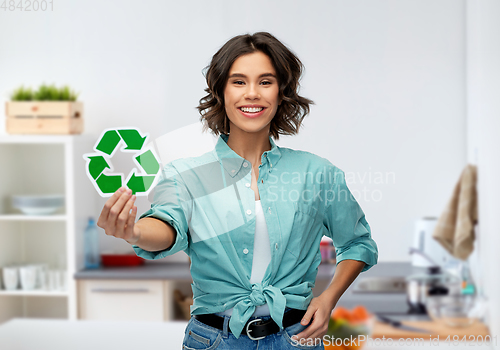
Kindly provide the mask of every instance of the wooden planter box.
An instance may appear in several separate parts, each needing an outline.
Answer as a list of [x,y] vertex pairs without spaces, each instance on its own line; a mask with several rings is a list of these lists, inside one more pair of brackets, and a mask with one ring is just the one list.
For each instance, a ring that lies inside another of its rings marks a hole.
[[6,131],[10,134],[79,134],[83,132],[83,105],[81,102],[61,101],[10,101],[6,103]]

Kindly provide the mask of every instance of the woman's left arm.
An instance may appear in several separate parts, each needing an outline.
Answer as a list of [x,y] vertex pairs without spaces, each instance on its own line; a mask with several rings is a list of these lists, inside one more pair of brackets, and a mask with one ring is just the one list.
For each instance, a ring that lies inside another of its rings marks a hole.
[[348,188],[343,171],[332,165],[332,176],[327,177],[333,180],[328,186],[328,203],[326,203],[323,221],[326,231],[326,235],[332,239],[335,247],[337,264],[334,276],[328,288],[319,296],[312,299],[301,323],[306,326],[312,320],[309,326],[296,336],[299,342],[302,338],[320,339],[326,334],[331,313],[340,297],[361,272],[366,271],[377,263],[378,255],[377,245],[371,237],[371,229],[360,206]]
[[327,332],[328,326],[332,311],[341,296],[356,278],[365,266],[364,261],[350,260],[342,260],[336,267],[333,279],[327,289],[317,297],[312,299],[304,316],[301,322],[302,325],[307,325],[313,319],[312,323],[302,332],[292,337],[293,340],[304,343],[309,339],[313,340],[317,338],[322,339]]

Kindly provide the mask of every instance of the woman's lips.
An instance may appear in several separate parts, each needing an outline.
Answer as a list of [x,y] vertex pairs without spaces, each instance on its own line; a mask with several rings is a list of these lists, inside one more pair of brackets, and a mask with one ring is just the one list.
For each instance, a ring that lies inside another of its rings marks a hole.
[[244,116],[250,118],[256,118],[262,115],[264,112],[266,108],[264,108],[259,112],[255,112],[251,113],[242,111],[240,108],[237,108],[240,113]]

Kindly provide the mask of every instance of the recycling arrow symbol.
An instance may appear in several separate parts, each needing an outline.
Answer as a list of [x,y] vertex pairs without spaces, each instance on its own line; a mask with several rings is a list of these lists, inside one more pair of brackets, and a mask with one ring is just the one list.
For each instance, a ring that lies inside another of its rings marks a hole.
[[149,135],[144,136],[141,132],[134,128],[125,128],[121,129],[109,129],[104,131],[94,147],[95,153],[82,155],[87,162],[87,175],[100,195],[104,197],[110,196],[122,186],[124,174],[115,174],[109,173],[112,169],[111,159],[119,147],[120,143],[124,145],[120,151],[134,153],[134,161],[143,172],[138,172],[137,169],[132,169],[125,182],[128,188],[131,189],[133,194],[140,195],[147,195],[153,184],[154,184],[160,169],[158,158],[151,149],[145,150],[143,148]]

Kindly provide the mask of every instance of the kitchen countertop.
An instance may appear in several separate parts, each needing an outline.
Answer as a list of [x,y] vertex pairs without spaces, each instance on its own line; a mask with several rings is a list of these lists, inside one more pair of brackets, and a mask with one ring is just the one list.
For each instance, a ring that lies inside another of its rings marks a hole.
[[[87,269],[79,271],[73,275],[76,280],[82,279],[156,279],[191,280],[190,268],[189,263],[175,262],[169,263],[145,263],[139,266],[123,267],[104,267],[96,269]],[[320,264],[318,271],[317,280],[326,280],[331,281],[335,270],[335,264]]]
[[146,263],[136,266],[110,267],[103,267],[96,269],[87,269],[79,271],[73,275],[76,280],[82,279],[134,279],[132,280],[143,279],[153,280],[157,279],[162,280],[168,279],[177,280],[191,280],[191,277],[189,263],[175,262],[169,263]]
[[[104,267],[96,269],[89,269],[81,270],[74,274],[74,279],[182,279],[191,280],[189,262],[147,263],[138,266],[125,267]],[[410,262],[380,262],[369,270],[363,273],[358,277],[373,276],[407,276],[413,273],[422,271],[425,269],[412,267]],[[335,264],[327,264],[321,263],[318,268],[317,280],[331,280],[335,270]]]
[[388,324],[376,321],[372,333],[371,337],[376,338],[381,338],[402,339],[413,338],[426,340],[435,339],[445,339],[449,336],[452,341],[453,337],[460,340],[464,338],[469,340],[480,339],[486,339],[490,334],[488,327],[481,322],[477,322],[465,327],[451,327],[443,323],[435,321],[405,321],[401,323],[407,326],[414,327],[422,331],[417,332],[413,330],[407,330],[394,327]]

